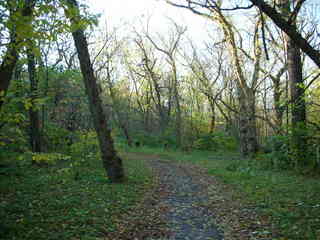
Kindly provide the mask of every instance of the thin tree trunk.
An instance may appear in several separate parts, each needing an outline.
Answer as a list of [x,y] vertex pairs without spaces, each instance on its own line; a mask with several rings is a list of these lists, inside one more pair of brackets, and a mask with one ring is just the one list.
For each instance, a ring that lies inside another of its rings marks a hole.
[[[99,96],[99,90],[96,77],[95,77],[89,54],[87,41],[83,30],[79,28],[72,32],[73,37],[77,51],[86,91],[89,101],[89,106],[96,132],[98,137],[100,148],[103,165],[111,182],[122,182],[124,179],[124,172],[121,158],[117,154],[111,134],[111,131],[108,127],[107,118],[103,110],[102,102]],[[68,11],[66,11],[66,16],[70,19],[72,24],[79,25],[80,17],[78,5],[76,0],[68,0],[69,5]]]
[[210,126],[209,133],[212,134],[214,132],[216,119],[215,110],[215,104],[214,99],[210,99],[211,116],[210,121]]
[[285,109],[281,106],[281,97],[282,93],[280,87],[280,80],[276,81],[278,82],[274,82],[274,93],[273,98],[274,96],[274,102],[276,118],[276,122],[279,128],[279,131],[277,132],[281,132],[281,130],[283,123],[283,114]]
[[37,92],[38,90],[38,82],[36,76],[35,56],[32,52],[32,49],[29,49],[27,54],[28,62],[28,69],[30,84],[30,89],[32,106],[29,110],[30,122],[30,141],[32,152],[41,152],[42,149],[41,144],[41,139],[40,122],[39,111],[35,105],[38,94]]
[[[108,83],[109,87],[110,95],[113,105],[113,109],[115,113],[119,126],[123,132],[124,135],[127,141],[128,146],[131,147],[133,146],[133,142],[129,132],[129,130],[125,121],[121,116],[120,112],[120,108],[117,102],[116,96],[111,82],[110,77],[108,77]],[[109,68],[107,71],[109,72]]]
[[178,90],[178,81],[177,70],[175,62],[172,56],[170,58],[171,60],[172,70],[174,85],[174,94],[176,105],[176,142],[178,147],[180,147],[182,144],[182,121],[180,101]]

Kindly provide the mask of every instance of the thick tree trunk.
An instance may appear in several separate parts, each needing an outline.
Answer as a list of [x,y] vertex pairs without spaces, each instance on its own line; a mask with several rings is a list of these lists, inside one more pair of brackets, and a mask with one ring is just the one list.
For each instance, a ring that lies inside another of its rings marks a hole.
[[240,151],[243,156],[250,156],[254,154],[258,151],[258,147],[257,132],[255,112],[255,92],[251,89],[247,89],[246,93],[243,92],[243,90],[240,90],[239,105],[240,105],[239,118],[239,125],[240,135],[239,133],[240,141]]
[[306,140],[306,106],[304,96],[304,84],[302,72],[302,64],[301,60],[300,49],[289,39],[287,39],[287,54],[288,68],[290,87],[292,107],[292,114],[291,118],[292,128],[292,144],[291,148],[292,158],[296,166],[299,164],[304,165],[306,155],[305,155],[307,147]]
[[[304,97],[303,65],[302,65],[300,49],[296,43],[291,37],[284,33],[285,35],[286,52],[287,58],[288,72],[290,88],[292,108],[291,122],[292,124],[291,155],[293,162],[295,166],[302,165],[305,163],[307,145],[306,142],[306,105]],[[291,14],[290,1],[288,0],[279,0],[280,9],[284,16],[288,18]],[[295,21],[291,25],[291,27],[296,27]]]
[[39,111],[35,105],[38,94],[37,92],[38,90],[38,82],[36,76],[36,72],[35,59],[34,55],[30,49],[29,48],[27,56],[28,60],[28,69],[30,84],[30,89],[32,106],[29,110],[30,122],[30,141],[32,152],[41,152],[42,148],[41,147],[41,139],[40,122]]
[[12,76],[14,69],[18,59],[18,53],[15,46],[16,43],[13,36],[12,35],[11,40],[8,49],[2,62],[0,68],[0,110],[4,102],[4,98],[7,92]]
[[[111,135],[111,131],[108,127],[107,119],[103,110],[102,102],[99,96],[99,90],[96,77],[95,77],[90,58],[87,41],[83,29],[77,29],[72,33],[76,47],[87,95],[89,100],[89,104],[90,110],[93,120],[95,129],[98,137],[100,148],[103,165],[107,172],[108,177],[111,182],[122,182],[124,179],[124,172],[122,164],[122,159],[118,156],[114,146],[114,143]],[[67,16],[70,19],[72,24],[76,25],[80,25],[79,20],[80,22],[77,2],[74,0],[67,0],[73,10],[65,12]]]

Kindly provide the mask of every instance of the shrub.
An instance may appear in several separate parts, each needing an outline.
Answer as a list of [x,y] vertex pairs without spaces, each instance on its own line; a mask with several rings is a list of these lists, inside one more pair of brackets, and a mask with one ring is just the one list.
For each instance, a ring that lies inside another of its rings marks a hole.
[[196,140],[193,144],[194,148],[200,150],[209,150],[213,151],[226,150],[235,150],[236,148],[236,140],[232,137],[227,135],[223,132],[215,132],[211,134],[207,134],[203,135]]
[[44,142],[45,146],[48,151],[57,152],[61,152],[61,153],[70,151],[69,150],[70,144],[70,140],[72,136],[71,132],[63,128],[53,124],[48,124],[45,131],[45,137]]
[[79,140],[71,145],[70,150],[72,156],[79,159],[96,157],[96,155],[99,151],[99,145],[96,133],[95,131],[90,131],[86,132],[81,132],[79,135]]
[[142,132],[140,132],[140,133],[134,136],[134,142],[138,142],[142,145],[150,147],[158,147],[169,146],[172,148],[176,147],[176,142],[175,137],[174,135],[166,134],[166,133],[161,136],[153,135],[148,133]]
[[62,161],[71,160],[71,157],[63,154],[57,153],[33,153],[32,159],[35,163],[42,164],[54,164],[58,161],[64,160]]
[[263,148],[265,153],[262,157],[265,162],[265,167],[269,167],[277,169],[285,169],[289,167],[290,166],[289,145],[289,136],[276,135],[275,136],[271,136],[267,138],[265,145]]

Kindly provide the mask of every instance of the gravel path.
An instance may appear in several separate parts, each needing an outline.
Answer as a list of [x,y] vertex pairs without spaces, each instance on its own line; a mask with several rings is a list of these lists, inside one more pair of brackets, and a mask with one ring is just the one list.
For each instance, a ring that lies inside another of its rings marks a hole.
[[168,161],[155,160],[150,162],[152,167],[158,175],[160,183],[163,187],[165,194],[162,196],[160,204],[166,209],[164,218],[167,223],[170,232],[172,233],[168,240],[221,240],[223,239],[222,233],[218,231],[217,227],[213,223],[215,216],[206,206],[209,202],[209,198],[207,193],[208,187],[205,183],[205,179],[201,177],[201,173],[197,173],[197,169],[176,164]]

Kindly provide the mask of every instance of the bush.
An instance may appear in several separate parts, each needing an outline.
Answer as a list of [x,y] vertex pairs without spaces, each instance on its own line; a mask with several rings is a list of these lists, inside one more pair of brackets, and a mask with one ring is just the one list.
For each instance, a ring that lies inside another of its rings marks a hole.
[[99,145],[96,133],[95,131],[91,131],[87,132],[81,132],[79,135],[79,140],[71,145],[70,150],[71,155],[79,159],[96,157],[96,155],[99,151]]
[[144,132],[142,132],[134,136],[134,142],[139,142],[141,146],[142,145],[150,147],[161,147],[165,146],[176,147],[176,141],[174,136],[173,135],[165,134],[161,136],[152,135]]
[[271,136],[267,138],[265,145],[263,148],[265,153],[262,157],[265,162],[266,166],[264,167],[269,167],[277,169],[286,169],[290,166],[291,160],[290,162],[289,149],[289,136],[276,135],[275,136]]
[[59,161],[64,161],[72,159],[70,158],[72,157],[63,154],[57,153],[31,153],[32,157],[32,162],[33,162],[39,165],[51,165],[55,164]]
[[207,134],[203,135],[195,141],[194,140],[193,146],[195,149],[202,150],[207,150],[216,151],[223,150],[227,150],[231,151],[236,149],[236,140],[232,137],[227,135],[223,132],[215,132],[211,134]]
[[70,143],[71,138],[73,133],[61,127],[57,126],[53,124],[49,124],[46,128],[45,133],[44,143],[47,150],[48,151],[57,152],[61,152],[61,153],[69,151]]

